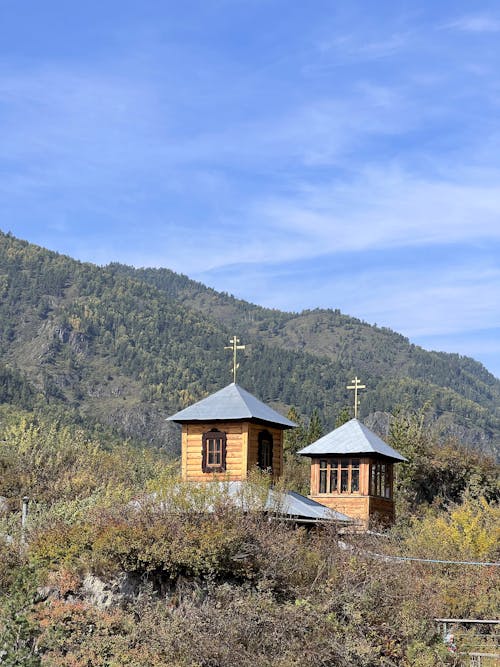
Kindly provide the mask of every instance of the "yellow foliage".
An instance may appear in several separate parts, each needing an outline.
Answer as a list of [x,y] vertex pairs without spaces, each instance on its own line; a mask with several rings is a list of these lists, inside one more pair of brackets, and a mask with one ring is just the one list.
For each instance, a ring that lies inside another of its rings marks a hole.
[[500,507],[496,504],[488,504],[483,498],[476,500],[466,499],[462,505],[455,506],[446,513],[428,510],[424,517],[414,519],[406,542],[409,551],[422,556],[440,559],[490,561],[498,558],[498,546],[500,542]]

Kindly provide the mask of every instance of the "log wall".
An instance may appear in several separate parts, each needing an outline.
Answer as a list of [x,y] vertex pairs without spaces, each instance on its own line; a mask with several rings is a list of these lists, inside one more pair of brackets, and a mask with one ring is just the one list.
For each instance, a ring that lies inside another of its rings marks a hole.
[[360,521],[364,528],[368,528],[371,523],[377,523],[390,524],[394,522],[394,500],[369,495],[370,485],[370,470],[371,458],[360,458],[360,493],[333,493],[319,494],[319,481],[320,459],[336,458],[340,459],[344,457],[325,456],[312,459],[311,464],[311,493],[309,497],[319,503]]
[[[277,478],[281,475],[283,467],[283,433],[281,429],[244,421],[240,422],[214,422],[182,424],[182,456],[181,461],[182,479],[186,481],[228,480],[237,481],[245,479],[249,471],[257,467],[258,461],[258,438],[261,431],[266,430],[273,436],[273,477]],[[219,473],[203,473],[202,468],[202,435],[214,427],[226,433],[226,471]]]
[[248,453],[248,460],[247,471],[257,468],[258,462],[258,450],[259,432],[266,431],[272,435],[273,441],[273,457],[272,468],[273,478],[277,479],[282,474],[283,466],[283,431],[280,429],[258,424],[250,423],[249,428]]
[[340,495],[320,494],[322,495],[309,495],[311,499],[325,506],[342,513],[352,518],[360,521],[366,528],[369,521],[369,502],[370,498],[366,496]]

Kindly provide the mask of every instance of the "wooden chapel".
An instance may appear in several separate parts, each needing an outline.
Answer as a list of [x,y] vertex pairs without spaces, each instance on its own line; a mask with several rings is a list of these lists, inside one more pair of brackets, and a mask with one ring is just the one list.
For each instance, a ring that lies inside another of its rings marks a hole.
[[283,469],[283,431],[297,425],[268,406],[234,382],[219,391],[173,415],[168,420],[182,424],[182,480],[198,482],[218,479],[230,481],[241,481],[247,478],[249,471],[257,467],[272,474],[273,479],[279,478]]
[[182,425],[182,457],[181,468],[183,481],[198,482],[220,480],[239,482],[246,479],[250,471],[256,467],[271,474],[274,480],[280,477],[283,469],[283,431],[296,426],[294,422],[284,417],[251,394],[236,383],[237,364],[237,351],[246,348],[234,334],[225,350],[233,351],[233,383],[168,418]]
[[389,524],[394,522],[393,471],[394,463],[406,461],[404,457],[381,439],[356,418],[354,418],[298,452],[302,456],[311,457],[311,477],[310,498],[330,508],[345,514],[357,520],[367,529],[373,522]]

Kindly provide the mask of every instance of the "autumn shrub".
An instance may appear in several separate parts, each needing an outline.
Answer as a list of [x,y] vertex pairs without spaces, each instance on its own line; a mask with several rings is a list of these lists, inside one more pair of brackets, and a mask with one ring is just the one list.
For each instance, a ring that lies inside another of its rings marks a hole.
[[171,579],[181,576],[237,576],[246,568],[246,560],[235,558],[245,541],[244,521],[230,509],[226,511],[221,510],[194,516],[165,511],[155,511],[152,507],[137,512],[129,509],[122,517],[113,516],[101,518],[92,543],[89,565],[98,572],[161,572]]
[[136,667],[144,665],[151,667],[277,667],[379,667],[418,667],[449,665],[443,646],[420,638],[402,641],[393,625],[370,627],[362,616],[345,619],[332,609],[332,591],[328,587],[308,600],[303,599],[280,602],[270,593],[225,583],[210,586],[201,601],[189,595],[174,606],[146,593],[132,607],[124,609],[98,610],[82,603],[54,601],[40,608],[37,616],[42,629],[38,645],[43,654],[43,663],[52,667],[67,665],[75,667]]
[[[388,556],[400,555],[457,560],[493,560],[497,558],[498,508],[492,503],[466,495],[463,503],[451,504],[445,512],[438,503],[383,534],[340,534],[334,523],[305,529],[264,511],[269,481],[262,477],[235,497],[228,484],[183,485],[171,471],[164,467],[148,479],[148,492],[133,496],[134,486],[99,487],[83,498],[69,496],[35,505],[25,537],[27,544],[3,544],[5,568],[0,565],[0,578],[7,594],[17,589],[7,563],[17,572],[28,561],[42,585],[52,590],[48,598],[34,605],[27,595],[19,621],[25,635],[23,649],[32,660],[35,639],[42,665],[80,667],[227,667],[232,666],[322,667],[326,665],[348,667],[437,667],[454,664],[439,636],[435,617],[492,616],[498,607],[498,571],[494,568],[392,560]],[[124,579],[136,588],[104,610],[92,605],[82,581],[87,572],[113,584]],[[13,608],[5,612],[11,628],[17,628]]]
[[495,503],[489,503],[483,498],[475,499],[467,498],[460,504],[451,504],[448,511],[444,512],[435,507],[427,509],[420,517],[414,517],[408,529],[402,531],[406,549],[412,554],[430,558],[472,561],[492,561],[498,559],[500,552],[500,506]]
[[308,534],[304,529],[294,530],[272,517],[268,517],[257,511],[243,512],[222,490],[217,501],[213,494],[206,498],[204,511],[187,510],[180,484],[177,505],[152,496],[130,503],[111,505],[106,498],[101,503],[83,504],[83,512],[73,503],[64,506],[65,512],[46,512],[46,523],[39,518],[31,528],[28,551],[31,562],[47,570],[64,567],[84,572],[90,571],[109,578],[121,572],[150,576],[172,581],[179,577],[226,578],[258,582],[262,590],[266,587],[286,597],[311,585],[324,573],[332,554],[332,547],[324,549],[324,540],[335,545],[335,532]]
[[[156,503],[92,510],[84,530],[73,523],[60,533],[47,533],[53,553],[51,581],[59,590],[59,595],[39,604],[34,617],[41,633],[38,642],[46,666],[72,665],[76,667],[103,666],[202,667],[251,666],[346,666],[428,667],[452,664],[432,619],[453,613],[459,616],[472,609],[469,604],[474,588],[483,596],[486,586],[496,589],[494,572],[457,569],[452,577],[444,565],[388,561],[376,553],[393,551],[404,546],[402,538],[344,535],[341,540],[332,525],[310,531],[298,529],[257,513],[246,514],[224,504],[209,513],[175,513]],[[87,603],[63,555],[70,539],[78,543],[71,557],[78,566],[107,578],[121,572],[141,574],[144,582],[128,606],[99,609]],[[493,613],[491,594],[481,609],[485,615]],[[168,587],[155,586],[159,578],[168,579]],[[33,555],[36,541],[28,547]]]
[[407,462],[397,466],[395,472],[395,496],[398,516],[410,518],[432,504],[444,510],[450,503],[461,503],[465,497],[476,499],[483,498],[492,503],[500,501],[500,469],[497,462],[491,457],[465,446],[454,439],[442,440],[427,422],[425,408],[418,413],[400,411],[391,420],[388,443],[407,458]]
[[71,665],[75,667],[110,665],[134,666],[138,665],[192,667],[276,666],[280,667],[328,665],[356,666],[371,665],[370,659],[376,655],[359,631],[355,641],[346,640],[346,636],[336,635],[331,620],[319,609],[288,603],[280,606],[269,594],[246,591],[226,584],[213,589],[200,605],[188,599],[174,609],[153,599],[144,599],[138,602],[136,610],[140,623],[135,620],[131,610],[98,611],[80,603],[63,604],[56,601],[40,610],[38,619],[43,630],[38,643],[44,654],[44,663],[53,666]]
[[37,593],[38,578],[36,572],[23,564],[13,572],[12,579],[8,588],[0,598],[0,663],[7,666],[39,667],[41,663],[37,648],[37,639],[40,629],[33,615]]
[[16,577],[19,569],[25,564],[23,556],[20,549],[20,545],[17,540],[7,539],[4,537],[0,537],[0,595],[6,593],[9,589]]
[[252,568],[253,549],[248,547],[250,540],[244,516],[231,508],[217,508],[213,511],[195,514],[164,510],[157,504],[152,503],[138,508],[130,504],[112,507],[95,506],[86,517],[74,522],[58,520],[46,525],[41,524],[31,531],[28,552],[31,562],[48,570],[62,566],[109,576],[122,572],[146,574],[155,572],[168,579],[174,579],[179,576],[197,577],[248,576]]
[[32,531],[27,549],[27,553],[30,561],[34,566],[47,570],[57,567],[64,567],[75,568],[81,563],[84,556],[92,547],[94,529],[89,523],[82,521],[75,523],[69,523],[59,520],[42,529]]
[[82,601],[65,601],[56,599],[40,606],[33,615],[33,620],[37,622],[40,632],[38,639],[38,648],[42,656],[42,665],[53,667],[117,667],[134,664],[127,661],[126,654],[132,647],[133,627],[135,623],[134,616],[117,609],[106,611],[99,610]]
[[469,566],[466,573],[458,571],[459,566],[441,567],[427,577],[434,582],[434,594],[441,602],[441,607],[445,614],[441,613],[440,616],[445,616],[463,618],[494,618],[500,606],[500,579],[498,567],[479,567]]
[[102,489],[127,489],[129,494],[143,490],[147,482],[161,473],[164,467],[169,467],[172,463],[163,460],[161,454],[154,450],[138,450],[126,444],[117,445],[108,451],[100,442],[89,439],[85,432],[73,426],[68,426],[27,413],[19,417],[14,423],[9,422],[0,433],[0,494],[12,499],[27,495],[36,502],[47,505],[85,498]]

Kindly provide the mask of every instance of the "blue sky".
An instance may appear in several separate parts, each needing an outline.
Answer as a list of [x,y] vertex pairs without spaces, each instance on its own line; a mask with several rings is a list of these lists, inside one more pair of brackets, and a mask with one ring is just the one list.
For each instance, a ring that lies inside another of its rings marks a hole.
[[0,0],[0,228],[27,240],[98,264],[119,261],[138,266],[165,266],[252,302],[287,310],[328,307],[401,332],[423,347],[473,356],[500,378],[500,5],[496,2],[439,2],[228,0],[66,2],[53,0]]

